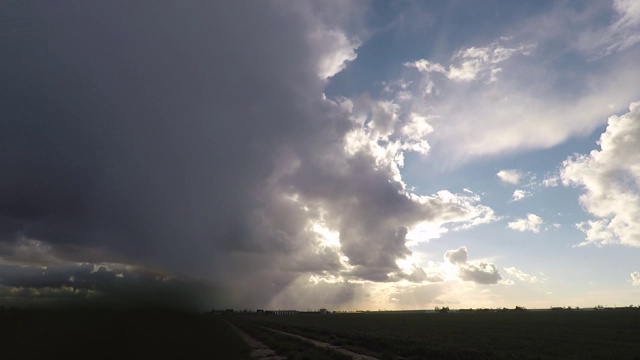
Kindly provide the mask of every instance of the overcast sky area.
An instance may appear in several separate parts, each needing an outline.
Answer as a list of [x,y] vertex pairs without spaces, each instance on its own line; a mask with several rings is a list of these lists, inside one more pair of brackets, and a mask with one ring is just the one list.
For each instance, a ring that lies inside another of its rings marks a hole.
[[160,304],[201,308],[374,310],[488,307],[625,306],[640,303],[640,1],[273,1],[6,1],[0,4],[0,233],[0,306]]

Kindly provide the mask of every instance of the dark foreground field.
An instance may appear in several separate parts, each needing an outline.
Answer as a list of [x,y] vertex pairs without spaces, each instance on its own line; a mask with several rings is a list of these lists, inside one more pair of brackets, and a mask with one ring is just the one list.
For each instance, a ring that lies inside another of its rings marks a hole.
[[369,354],[384,359],[640,359],[640,311],[611,311],[512,312],[425,314],[380,313],[344,314],[250,315],[235,315],[227,317],[233,322],[247,327],[261,325],[325,341],[357,352]]
[[221,317],[207,316],[162,310],[108,310],[68,309],[66,310],[0,310],[0,359],[49,359],[53,358],[72,359],[250,359],[248,346],[243,342]]
[[355,352],[374,356],[383,359],[640,359],[640,311],[636,311],[488,312],[437,314],[401,313],[261,315],[255,314],[194,314],[154,310],[0,310],[0,359],[64,358],[69,359],[91,358],[130,359],[167,358],[172,359],[249,359],[249,349],[227,323],[235,324],[289,359],[314,359],[340,360],[348,358],[329,349],[319,349],[304,341],[267,330],[273,328],[330,343]]

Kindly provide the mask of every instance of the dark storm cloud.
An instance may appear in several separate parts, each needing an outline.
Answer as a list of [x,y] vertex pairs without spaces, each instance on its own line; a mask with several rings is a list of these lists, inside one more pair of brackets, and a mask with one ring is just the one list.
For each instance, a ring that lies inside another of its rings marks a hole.
[[445,252],[444,259],[448,262],[457,266],[459,275],[462,280],[468,281],[472,281],[479,284],[497,284],[502,278],[497,268],[494,264],[482,262],[478,264],[467,263],[468,253],[466,246],[463,246],[455,250],[450,250]]
[[231,224],[250,202],[257,184],[268,176],[276,143],[302,130],[291,101],[294,89],[289,86],[291,74],[299,74],[295,80],[304,85],[315,75],[304,72],[309,66],[302,54],[278,47],[287,42],[305,44],[295,37],[296,19],[291,18],[276,31],[260,5],[245,6],[216,4],[184,6],[171,2],[118,4],[72,2],[53,7],[31,2],[6,9],[3,22],[2,135],[3,151],[0,160],[6,174],[1,181],[0,208],[11,230],[57,243],[108,242],[110,247],[137,255],[168,240],[172,244],[181,238],[211,236],[233,232]]
[[212,288],[203,282],[190,279],[171,277],[161,273],[121,268],[110,268],[88,264],[66,265],[40,268],[11,265],[0,265],[0,304],[21,305],[49,306],[87,305],[89,301],[92,305],[108,306],[136,306],[145,305],[190,308],[209,306]]
[[[353,59],[364,12],[359,5],[347,2],[285,4],[277,1],[189,2],[158,1],[138,2],[31,2],[10,2],[0,5],[0,60],[4,71],[0,75],[0,169],[0,257],[2,285],[17,289],[92,289],[68,282],[71,275],[108,293],[140,272],[124,273],[124,278],[86,270],[102,263],[128,264],[140,269],[157,269],[164,274],[186,274],[185,279],[207,279],[219,292],[211,300],[212,304],[259,306],[270,303],[279,294],[316,294],[305,282],[309,274],[390,282],[410,275],[401,275],[396,260],[410,254],[405,242],[409,227],[420,221],[466,221],[485,212],[463,201],[432,197],[419,200],[407,194],[389,166],[382,165],[372,150],[361,149],[350,155],[345,152],[345,136],[358,128],[347,109],[323,97],[326,77],[339,70],[343,60]],[[321,282],[317,289],[332,289],[332,304],[352,301],[357,292],[350,284]],[[340,247],[326,246],[312,227],[318,221],[339,232]],[[140,284],[159,287],[155,277],[142,277]],[[169,289],[188,288],[195,281],[186,280]],[[18,272],[20,264],[30,268]]]
[[494,264],[482,263],[476,265],[470,264],[464,267],[460,268],[460,276],[463,280],[472,281],[481,284],[497,284],[502,278],[497,268]]
[[467,248],[464,246],[454,250],[450,250],[446,251],[444,256],[445,260],[453,264],[466,264],[468,255]]
[[[290,143],[316,145],[326,139],[314,134],[328,131],[344,132],[350,124],[340,119],[311,123],[319,109],[322,82],[315,72],[319,54],[308,40],[309,13],[279,10],[267,2],[240,2],[178,3],[169,1],[124,3],[100,2],[61,2],[55,5],[38,1],[4,3],[0,12],[1,51],[0,124],[0,165],[4,172],[0,182],[0,241],[11,242],[23,237],[51,244],[60,252],[66,249],[93,248],[116,254],[127,261],[192,273],[216,271],[226,259],[224,252],[262,252],[282,254],[310,251],[293,236],[302,231],[297,209],[285,209],[260,196],[264,181],[270,176],[280,149]],[[259,231],[259,211],[275,207],[284,212],[272,231]],[[322,251],[309,269],[337,269],[336,256]],[[270,263],[263,260],[255,263],[257,267]]]

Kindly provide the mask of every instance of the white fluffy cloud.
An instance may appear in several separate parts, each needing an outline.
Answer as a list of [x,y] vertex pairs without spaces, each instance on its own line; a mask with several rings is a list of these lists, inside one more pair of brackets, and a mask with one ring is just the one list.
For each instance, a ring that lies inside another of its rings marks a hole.
[[505,61],[517,54],[526,54],[531,47],[530,45],[521,45],[514,48],[510,48],[499,45],[497,41],[483,47],[472,47],[460,50],[453,55],[451,59],[451,63],[448,68],[440,64],[423,59],[403,64],[408,67],[412,67],[425,74],[434,73],[444,74],[450,80],[463,82],[481,79],[487,82],[492,82],[497,80],[496,76],[502,70],[499,66],[500,63]]
[[630,246],[640,247],[640,183],[640,122],[640,103],[632,103],[629,108],[629,112],[620,116],[610,116],[606,130],[601,136],[599,142],[600,150],[594,150],[587,154],[578,155],[563,162],[561,172],[562,184],[580,187],[585,191],[580,197],[580,203],[587,212],[596,218],[576,225],[586,234],[586,240],[580,245],[593,244],[599,245],[608,244],[622,244]]
[[544,178],[542,182],[542,185],[545,187],[557,187],[560,181],[560,177],[556,174],[552,175],[550,175]]
[[296,2],[289,4],[277,4],[283,7],[279,11],[292,11],[293,16],[304,19],[307,23],[306,38],[316,52],[315,61],[316,73],[322,79],[328,79],[344,69],[348,62],[355,60],[357,56],[356,50],[363,43],[362,38],[366,36],[360,17],[366,9],[362,4],[358,4],[346,2],[331,4],[320,2]]
[[499,179],[502,182],[506,184],[516,185],[520,183],[521,180],[523,179],[524,175],[520,170],[512,169],[506,169],[504,170],[500,170],[496,175]]
[[324,57],[318,59],[318,75],[324,79],[329,78],[341,71],[346,67],[346,62],[354,60],[356,57],[355,49],[362,44],[357,40],[349,40],[344,33],[338,31],[320,30],[311,34],[311,40],[331,47],[331,51],[326,52]]
[[542,277],[539,277],[534,275],[528,274],[514,267],[504,267],[504,270],[510,275],[516,278],[521,282],[534,283],[544,282],[546,278]]
[[518,190],[515,190],[512,196],[512,201],[519,201],[528,197],[532,196],[531,192],[524,190],[520,189],[516,189]]
[[630,273],[632,284],[634,286],[640,286],[640,272],[635,271],[635,272]]
[[543,222],[542,218],[534,214],[528,213],[526,218],[519,218],[512,222],[508,222],[508,227],[514,230],[522,232],[529,231],[536,233],[538,233]]
[[425,139],[426,135],[432,132],[433,128],[429,123],[427,117],[413,113],[409,115],[409,119],[401,129],[401,133],[404,139],[402,146],[406,151],[412,151],[423,154],[427,154],[430,148],[429,145]]

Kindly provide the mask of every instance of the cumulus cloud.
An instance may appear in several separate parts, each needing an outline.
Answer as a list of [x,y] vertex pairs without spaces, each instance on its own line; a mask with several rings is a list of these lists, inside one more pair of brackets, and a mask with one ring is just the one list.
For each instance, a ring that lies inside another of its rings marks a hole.
[[636,247],[640,246],[640,225],[637,220],[640,216],[640,153],[636,150],[640,148],[640,103],[631,103],[628,112],[620,116],[609,116],[607,128],[598,141],[600,149],[592,151],[588,154],[580,154],[565,160],[562,165],[561,176],[564,185],[578,187],[584,190],[579,200],[584,209],[596,219],[578,223],[577,227],[586,234],[585,241],[579,245],[588,245],[621,244]]
[[284,12],[291,16],[305,18],[305,35],[307,42],[311,44],[317,55],[314,62],[316,73],[322,79],[329,79],[346,68],[348,62],[355,60],[357,56],[356,49],[363,43],[363,39],[368,36],[367,31],[362,24],[362,15],[366,10],[366,3],[354,4],[341,3],[333,4],[318,2],[297,2],[285,6],[279,5],[276,10]]
[[507,184],[514,185],[518,185],[523,178],[525,174],[519,170],[513,169],[507,169],[505,170],[500,170],[496,175],[501,182]]
[[330,50],[324,53],[326,55],[319,59],[318,68],[318,74],[321,78],[326,79],[331,77],[341,71],[346,67],[346,62],[354,60],[356,57],[355,49],[361,45],[360,41],[348,39],[343,32],[337,31],[318,30],[310,35],[312,40],[327,46]]
[[433,128],[429,123],[427,117],[412,113],[409,117],[409,121],[402,127],[401,132],[404,138],[403,149],[416,152],[416,153],[427,154],[430,148],[429,145],[425,139],[426,135],[432,132]]
[[531,192],[524,190],[520,189],[516,189],[512,195],[512,201],[518,201],[526,198],[532,196]]
[[508,222],[508,227],[511,229],[522,232],[529,231],[536,233],[538,233],[543,222],[542,218],[534,214],[529,213],[526,218],[519,218],[512,222]]
[[507,273],[508,274],[516,278],[521,282],[534,283],[544,282],[545,278],[544,277],[540,277],[533,275],[528,274],[514,267],[504,267],[504,269]]
[[450,250],[446,252],[444,256],[445,260],[453,264],[466,264],[468,255],[467,248],[464,246],[454,250]]
[[464,280],[468,281],[472,281],[479,284],[497,284],[502,278],[499,272],[497,267],[493,264],[482,262],[478,264],[469,264],[466,266],[460,268],[460,277]]
[[542,184],[545,187],[557,187],[559,184],[561,180],[559,176],[557,175],[550,175],[552,176],[548,176],[543,179]]
[[640,286],[640,272],[635,271],[635,272],[630,273],[631,281],[633,286]]
[[456,266],[459,276],[462,280],[474,282],[480,284],[497,284],[502,278],[497,267],[494,264],[482,262],[478,263],[470,263],[467,261],[468,255],[467,247],[463,246],[455,250],[450,250],[445,253],[444,258],[447,262]]
[[446,74],[447,72],[446,68],[440,64],[431,62],[425,59],[421,59],[413,62],[408,62],[403,65],[409,67],[413,67],[422,72],[427,73],[431,73],[433,72]]
[[421,267],[417,265],[413,265],[409,273],[403,273],[399,275],[401,279],[402,278],[414,283],[437,282],[443,282],[444,280],[440,274],[436,273],[428,273]]

